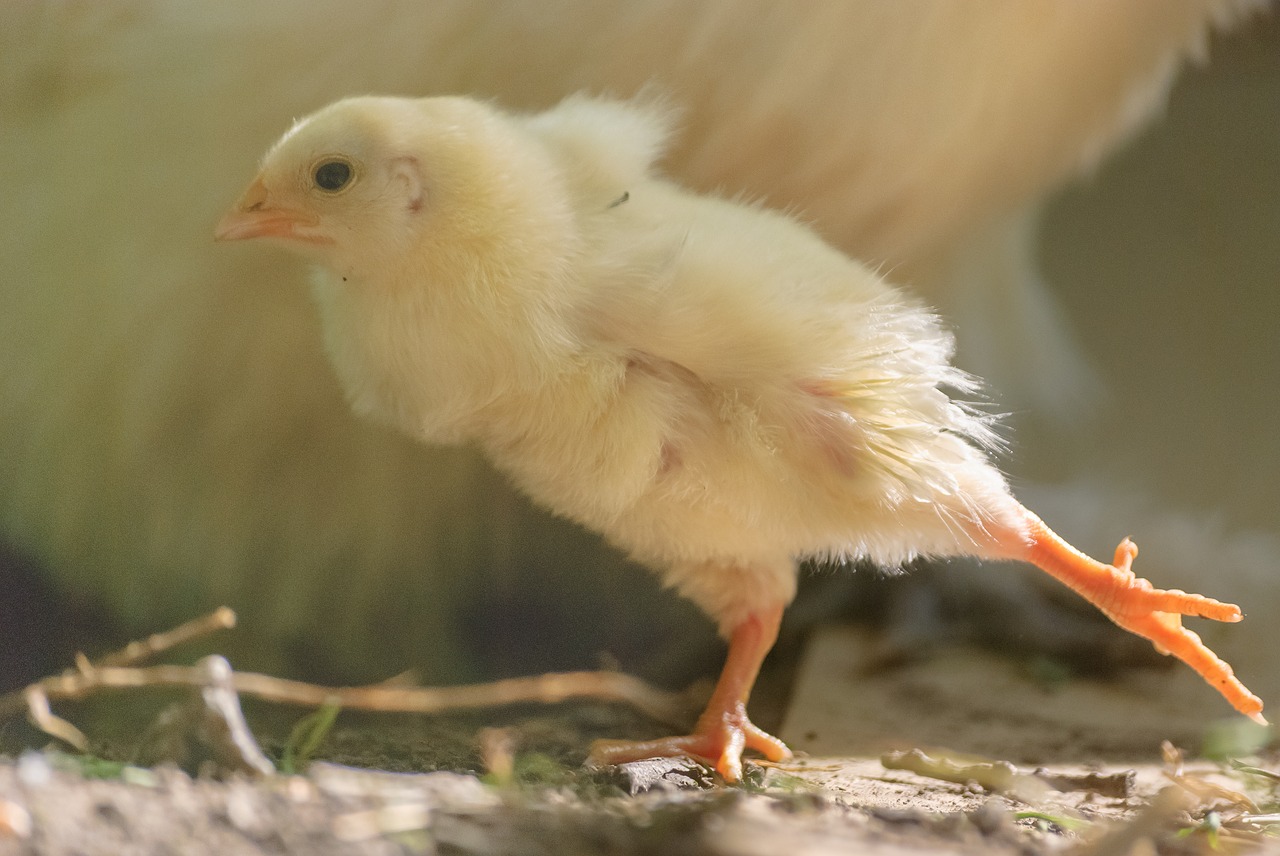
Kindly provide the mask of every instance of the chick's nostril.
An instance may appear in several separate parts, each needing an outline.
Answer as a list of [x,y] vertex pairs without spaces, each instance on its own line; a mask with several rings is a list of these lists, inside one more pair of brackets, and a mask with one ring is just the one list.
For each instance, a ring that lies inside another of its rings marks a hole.
[[256,212],[262,210],[264,203],[262,200],[255,202],[246,209],[247,212]]

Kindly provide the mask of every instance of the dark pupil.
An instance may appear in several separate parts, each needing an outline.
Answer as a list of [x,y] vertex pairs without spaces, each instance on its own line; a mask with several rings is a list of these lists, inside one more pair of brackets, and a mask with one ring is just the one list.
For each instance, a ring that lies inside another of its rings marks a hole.
[[322,189],[332,191],[340,189],[351,179],[351,169],[348,164],[340,161],[331,161],[320,165],[316,170],[314,176],[316,185]]

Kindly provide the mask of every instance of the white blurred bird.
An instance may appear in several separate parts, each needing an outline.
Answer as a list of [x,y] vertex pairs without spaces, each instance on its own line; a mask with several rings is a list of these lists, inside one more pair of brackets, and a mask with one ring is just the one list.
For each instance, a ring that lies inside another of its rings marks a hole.
[[788,217],[754,206],[691,194],[650,172],[669,131],[661,108],[574,96],[546,113],[522,117],[467,98],[353,98],[338,102],[299,122],[266,154],[259,176],[217,230],[219,239],[271,238],[320,264],[314,286],[332,361],[354,409],[426,442],[475,444],[537,502],[606,536],[712,615],[731,647],[720,681],[693,735],[645,743],[596,746],[599,761],[684,753],[713,760],[726,779],[739,779],[744,748],[782,759],[787,747],[750,723],[744,706],[795,586],[797,560],[815,555],[896,565],[917,556],[970,555],[1032,562],[1079,592],[1119,624],[1187,662],[1243,713],[1261,721],[1262,703],[1180,622],[1183,614],[1236,622],[1239,608],[1194,594],[1157,590],[1128,569],[1137,549],[1124,541],[1110,567],[1079,554],[1016,501],[985,453],[995,441],[987,419],[947,396],[973,392],[971,379],[950,367],[951,340],[930,313]]

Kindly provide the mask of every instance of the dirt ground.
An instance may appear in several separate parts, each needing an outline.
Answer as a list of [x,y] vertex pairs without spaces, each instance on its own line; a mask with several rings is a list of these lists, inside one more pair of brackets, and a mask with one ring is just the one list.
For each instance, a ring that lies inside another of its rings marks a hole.
[[[1217,699],[1173,670],[1127,670],[1119,680],[1089,681],[973,648],[944,649],[914,662],[877,667],[877,637],[866,629],[826,628],[809,640],[780,731],[798,753],[794,763],[752,768],[744,784],[728,788],[699,765],[671,760],[596,771],[582,766],[589,741],[600,736],[657,736],[665,728],[625,709],[589,703],[523,707],[453,716],[343,715],[304,775],[217,775],[209,764],[194,778],[168,763],[151,769],[93,762],[56,752],[28,751],[0,763],[0,854],[225,854],[660,854],[1017,853],[1143,854],[1280,851],[1280,776],[1280,752],[1264,748],[1271,732],[1242,728],[1243,720],[1213,721],[1225,711]],[[118,694],[87,705],[57,708],[80,724],[99,722],[93,752],[127,759],[149,733],[128,717],[112,722],[125,697]],[[296,711],[246,704],[247,716],[267,752],[278,760]],[[1187,761],[1180,770],[1160,753],[1165,739],[1189,751],[1245,755],[1254,773],[1203,760]],[[511,750],[481,752],[476,741],[483,728],[500,728]],[[7,746],[41,739],[11,721],[1,733]],[[131,717],[152,717],[165,700],[143,695]],[[506,782],[484,769],[496,759],[514,763]]]

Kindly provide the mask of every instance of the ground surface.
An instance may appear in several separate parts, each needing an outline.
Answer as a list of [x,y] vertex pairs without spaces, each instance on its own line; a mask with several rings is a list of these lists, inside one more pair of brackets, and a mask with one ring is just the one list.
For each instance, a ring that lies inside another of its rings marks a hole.
[[[1134,670],[1111,682],[1089,682],[978,650],[950,649],[913,662],[873,670],[876,638],[865,630],[831,629],[817,633],[804,656],[782,731],[800,757],[781,768],[754,768],[745,784],[729,789],[698,766],[674,761],[594,771],[581,766],[589,740],[607,734],[656,735],[664,729],[627,711],[585,703],[444,717],[342,717],[305,776],[193,778],[169,765],[146,771],[101,765],[86,768],[108,779],[87,778],[85,765],[70,756],[31,752],[0,764],[0,854],[360,854],[473,853],[516,854],[634,854],[1021,853],[1210,853],[1210,809],[1222,823],[1218,844],[1231,852],[1280,852],[1277,781],[1203,761],[1188,762],[1178,785],[1159,749],[1164,739],[1199,752],[1210,717],[1226,712],[1218,700],[1169,670]],[[248,715],[269,754],[280,755],[282,731],[298,714],[248,707]],[[127,757],[141,730],[106,723],[95,750]],[[83,726],[124,703],[119,694],[92,707],[59,707]],[[478,732],[494,725],[505,729],[511,753],[477,750]],[[503,786],[484,770],[513,758],[514,778]],[[1280,770],[1280,756],[1263,750],[1249,761],[1266,770]],[[1258,752],[1258,746],[1235,737],[1234,750]],[[1014,764],[974,766],[972,756]],[[886,756],[881,753],[912,748],[927,754]],[[10,743],[21,736],[13,723],[3,733]]]

